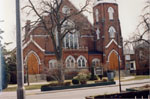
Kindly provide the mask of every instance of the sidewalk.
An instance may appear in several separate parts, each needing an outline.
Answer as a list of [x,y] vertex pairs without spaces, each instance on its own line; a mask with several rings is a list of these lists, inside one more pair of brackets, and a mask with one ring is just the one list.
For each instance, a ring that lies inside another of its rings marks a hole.
[[[142,80],[138,80],[126,81],[120,83],[123,85],[129,85],[136,84],[145,83],[149,83],[150,85],[150,79],[144,79]],[[117,85],[118,85],[119,81],[117,79],[116,84]]]
[[121,80],[127,80],[134,79],[136,77],[134,76],[128,76],[126,77],[121,77]]
[[[27,90],[26,93],[28,95],[36,94],[40,94],[49,93],[50,92],[51,93],[64,92],[70,91],[81,90],[94,89],[99,88],[112,87],[120,85],[119,84],[119,80],[116,80],[116,84],[114,85],[99,86],[93,87],[78,88],[73,89],[69,89],[61,90],[51,91],[41,92],[41,90],[40,89],[34,90]],[[142,79],[144,80],[139,80],[131,81],[121,82],[122,87],[123,86],[128,85],[140,84],[144,84],[144,83],[146,84],[150,84],[150,79]]]
[[[36,85],[45,84],[49,84],[49,82],[45,82],[47,81],[43,82],[40,82],[30,83],[30,85]],[[17,87],[17,84],[13,85],[8,85],[8,87]],[[27,86],[27,83],[25,83],[24,86]]]
[[[119,80],[116,80],[116,84],[114,85],[101,86],[80,88],[72,89],[61,90],[51,91],[41,92],[40,89],[36,90],[27,90],[25,91],[26,97],[26,99],[61,99],[59,98],[64,99],[85,99],[86,96],[90,96],[102,94],[116,93],[119,92],[118,81]],[[129,88],[142,86],[146,84],[150,84],[150,79],[143,79],[145,80],[141,80],[131,81],[121,82],[122,86],[122,89],[123,91],[127,89],[125,88]],[[0,93],[0,99],[16,99],[16,91],[12,92],[4,92]],[[34,83],[37,84],[41,84],[41,83]],[[129,76],[128,80],[130,78]],[[42,82],[43,85],[44,82]]]
[[[146,82],[150,82],[150,79],[139,80],[125,81],[126,80],[130,80],[136,78],[133,76],[129,76],[127,77],[121,77],[121,84],[131,84],[139,82],[139,83]],[[40,82],[30,83],[30,85],[36,85],[45,84],[49,84],[49,82],[45,82],[47,81],[43,82]],[[17,84],[13,85],[9,85],[8,87],[17,87]],[[120,84],[119,83],[119,80],[114,80],[116,81],[116,85]],[[27,86],[27,83],[23,84],[26,86]]]

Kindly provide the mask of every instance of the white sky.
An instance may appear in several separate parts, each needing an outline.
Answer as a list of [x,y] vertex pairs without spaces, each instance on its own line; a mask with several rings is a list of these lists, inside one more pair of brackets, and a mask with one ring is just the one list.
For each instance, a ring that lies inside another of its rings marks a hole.
[[[138,24],[140,18],[139,17],[141,13],[142,15],[142,10],[144,6],[146,0],[117,0],[119,8],[119,15],[121,26],[123,38],[125,39],[130,36],[131,36],[134,31],[135,31],[136,27]],[[0,23],[0,28],[4,30],[5,32],[2,36],[4,37],[3,42],[14,42],[9,48],[13,48],[15,47],[15,29],[16,29],[15,22],[15,0],[0,0],[0,20],[4,20],[5,21]],[[85,0],[74,0],[72,1],[76,3],[75,4],[83,1]],[[92,20],[93,17],[88,15],[88,19]],[[22,19],[25,20],[27,19]],[[19,0],[21,1],[23,0]]]

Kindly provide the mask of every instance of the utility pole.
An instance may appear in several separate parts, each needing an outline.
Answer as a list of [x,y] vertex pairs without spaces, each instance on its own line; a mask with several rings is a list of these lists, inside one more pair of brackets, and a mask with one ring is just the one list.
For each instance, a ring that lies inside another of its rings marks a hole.
[[[1,92],[3,88],[2,87],[3,82],[2,77],[3,79],[2,71],[3,67],[2,66],[2,47],[1,42],[2,36],[0,36],[0,92]],[[0,29],[0,33],[1,35],[4,31]],[[0,20],[0,22],[1,22],[1,21]]]
[[[149,26],[148,35],[148,39],[149,45],[148,43],[149,51],[149,79],[150,77],[150,24],[149,22]],[[150,8],[150,7],[149,6],[149,8]]]
[[25,99],[25,95],[24,82],[24,71],[23,64],[22,49],[22,44],[21,33],[21,29],[20,14],[20,0],[16,0],[16,38],[17,52],[17,85],[18,83],[17,92],[17,99]]
[[[119,47],[118,48],[118,70],[119,82],[119,91],[121,94],[121,82],[120,69],[120,60],[119,51]],[[119,41],[120,41],[118,37],[119,33],[115,33],[117,34],[117,40],[118,46],[120,45]]]
[[[148,43],[149,49],[149,79],[150,77],[150,24],[149,22],[148,29],[148,39],[149,45]],[[149,12],[150,10],[150,5],[149,7]],[[150,92],[149,93],[150,95]]]

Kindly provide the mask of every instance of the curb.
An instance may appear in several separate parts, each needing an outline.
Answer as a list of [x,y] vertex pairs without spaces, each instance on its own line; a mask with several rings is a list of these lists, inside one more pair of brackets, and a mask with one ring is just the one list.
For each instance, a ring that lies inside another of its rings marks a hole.
[[[25,95],[36,95],[43,94],[52,93],[65,92],[70,91],[83,90],[94,89],[98,88],[111,87],[120,86],[118,85],[104,85],[106,86],[101,86],[87,87],[82,88],[68,89],[61,90],[49,91],[45,91],[41,92],[40,90],[40,92],[28,93]],[[141,84],[148,83],[149,85],[149,82],[140,82],[138,83],[134,83],[126,84],[122,84],[122,86],[131,85],[137,84]]]

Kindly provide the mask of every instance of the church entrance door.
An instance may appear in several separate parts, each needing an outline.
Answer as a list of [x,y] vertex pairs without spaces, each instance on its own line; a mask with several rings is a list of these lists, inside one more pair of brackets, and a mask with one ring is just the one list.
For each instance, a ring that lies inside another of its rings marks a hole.
[[30,75],[35,74],[39,74],[39,67],[38,69],[39,66],[37,58],[34,54],[35,53],[31,53],[28,57],[27,63],[28,69],[29,76]]
[[109,70],[118,70],[118,55],[114,52],[112,52],[109,58]]

